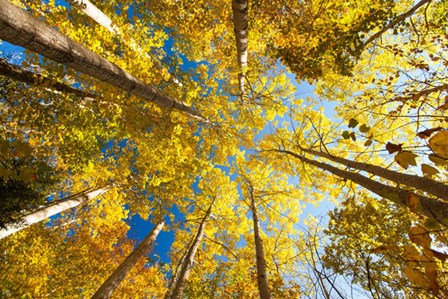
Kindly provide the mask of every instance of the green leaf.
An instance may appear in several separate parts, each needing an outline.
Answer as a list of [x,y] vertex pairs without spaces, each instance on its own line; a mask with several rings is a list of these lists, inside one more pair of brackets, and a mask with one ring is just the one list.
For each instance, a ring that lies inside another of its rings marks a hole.
[[348,127],[350,128],[354,128],[358,125],[358,121],[353,118],[352,117],[349,121],[349,123]]
[[347,131],[343,131],[342,135],[344,139],[349,139],[350,137],[350,133]]

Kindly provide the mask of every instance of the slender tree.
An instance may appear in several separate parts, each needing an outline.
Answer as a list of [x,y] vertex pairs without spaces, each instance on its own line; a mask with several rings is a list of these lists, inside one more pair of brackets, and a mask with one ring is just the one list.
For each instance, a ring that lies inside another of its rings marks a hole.
[[162,94],[153,87],[146,84],[104,58],[96,54],[82,45],[72,40],[38,19],[28,14],[21,9],[11,4],[6,0],[0,0],[0,38],[11,43],[21,46],[38,53],[48,58],[63,64],[123,90],[145,99],[149,100],[162,107],[171,108],[185,112],[196,118],[204,120],[201,114],[181,101]]
[[12,224],[7,224],[5,230],[0,230],[0,239],[6,237],[31,225],[44,220],[52,216],[60,213],[66,210],[77,206],[92,199],[97,197],[108,190],[105,188],[101,188],[92,191],[80,193],[58,201],[40,209],[36,211],[25,216],[22,221]]
[[120,35],[119,29],[106,14],[105,14],[91,2],[88,0],[70,0],[71,3],[75,6],[81,10],[93,20],[97,23],[105,28],[110,32],[115,35]]
[[156,239],[158,235],[162,230],[164,225],[164,220],[158,222],[148,235],[145,238],[135,249],[123,262],[111,275],[103,284],[97,291],[93,296],[92,299],[105,299],[110,298],[114,291],[119,285],[125,277],[126,275],[144,254],[145,254]]
[[448,217],[448,203],[424,196],[415,194],[408,190],[392,187],[375,181],[371,179],[356,173],[340,169],[331,165],[306,158],[306,157],[288,150],[275,150],[274,151],[291,156],[307,164],[312,165],[329,172],[343,179],[350,180],[372,192],[380,196],[407,207],[413,212],[426,216],[446,225],[448,225],[447,221]]
[[43,86],[47,88],[61,92],[75,95],[79,97],[88,98],[95,98],[96,96],[92,94],[72,87],[63,83],[61,83],[35,72],[28,71],[21,67],[17,65],[10,64],[4,59],[0,59],[0,75],[11,78],[12,79],[18,81],[36,86]]
[[[73,5],[77,7],[87,15],[93,20],[105,28],[115,36],[122,37],[122,34],[118,26],[105,14],[91,2],[88,0],[69,0]],[[127,44],[135,51],[146,58],[151,60],[154,64],[154,65],[158,70],[162,70],[165,68],[147,53],[142,50],[132,38]],[[170,75],[170,79],[179,86],[182,87],[182,83],[176,78]]]
[[247,184],[248,184],[252,215],[253,220],[254,236],[254,240],[256,252],[257,278],[259,295],[261,299],[271,299],[271,294],[269,288],[267,277],[266,262],[264,250],[262,240],[260,236],[259,222],[258,218],[257,209],[255,201],[255,197],[253,188],[250,182],[246,180]]
[[187,281],[192,267],[197,250],[202,241],[204,235],[204,231],[205,225],[211,213],[213,205],[217,197],[213,197],[212,201],[203,218],[199,226],[198,231],[194,240],[188,251],[186,256],[183,261],[181,270],[180,271],[179,276],[175,285],[173,291],[171,295],[171,299],[178,299],[182,298],[182,295]]
[[448,200],[448,185],[436,181],[432,179],[398,172],[374,165],[350,160],[332,155],[328,153],[309,149],[299,148],[304,152],[319,156],[357,170],[366,171],[370,173],[392,181],[401,184],[421,190],[429,193],[443,199]]
[[240,69],[240,73],[238,77],[240,91],[242,96],[244,95],[245,91],[244,81],[245,79],[244,71],[247,65],[247,61],[248,53],[247,49],[248,45],[248,0],[232,0],[233,19],[235,35],[237,51],[237,56],[238,62]]

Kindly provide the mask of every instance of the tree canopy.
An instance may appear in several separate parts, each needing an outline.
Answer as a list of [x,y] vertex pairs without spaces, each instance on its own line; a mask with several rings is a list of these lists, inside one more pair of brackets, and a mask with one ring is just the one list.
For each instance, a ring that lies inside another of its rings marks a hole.
[[[0,0],[0,294],[0,298],[200,298],[446,298],[448,294],[448,114],[448,1],[439,0],[393,0],[262,1],[97,0],[41,1]],[[138,247],[132,225],[134,217],[143,218],[152,230]],[[157,251],[164,244],[167,252]],[[43,217],[30,221],[38,213]]]

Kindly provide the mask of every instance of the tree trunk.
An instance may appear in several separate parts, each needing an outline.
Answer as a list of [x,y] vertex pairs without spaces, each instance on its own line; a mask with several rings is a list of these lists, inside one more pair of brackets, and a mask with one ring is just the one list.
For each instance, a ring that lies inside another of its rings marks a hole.
[[93,20],[99,24],[100,25],[104,27],[110,32],[115,35],[119,35],[119,29],[113,24],[112,20],[99,9],[88,0],[69,0],[73,5],[77,7],[81,10]]
[[262,241],[260,237],[259,228],[259,223],[258,218],[252,186],[250,186],[251,200],[251,209],[253,217],[254,234],[254,238],[256,253],[257,277],[258,287],[260,299],[270,299],[271,297],[267,278],[267,274],[265,256]]
[[28,14],[21,9],[11,4],[6,0],[0,0],[0,38],[11,43],[21,46],[38,53],[48,58],[68,66],[76,70],[89,75],[99,80],[110,84],[115,87],[131,93],[135,95],[151,101],[162,107],[173,108],[187,113],[194,117],[206,122],[202,115],[184,103],[168,96],[163,95],[154,88],[144,83],[106,59],[98,55],[54,29],[50,27],[38,19]]
[[115,289],[118,287],[127,274],[144,254],[148,251],[150,247],[156,239],[158,235],[161,231],[164,225],[164,221],[162,220],[157,224],[145,238],[133,251],[120,265],[112,274],[103,284],[97,291],[93,296],[92,299],[105,299],[110,298]]
[[277,152],[286,154],[294,157],[305,163],[315,166],[323,170],[330,172],[335,175],[345,179],[350,180],[372,192],[380,196],[407,207],[413,212],[420,214],[433,219],[448,226],[448,203],[443,202],[438,200],[415,194],[407,190],[396,188],[374,181],[359,174],[339,169],[330,165],[309,159],[293,152],[285,150],[274,150]]
[[240,68],[240,73],[238,77],[240,91],[243,96],[245,92],[244,82],[245,78],[245,69],[247,65],[247,60],[248,52],[247,54],[248,38],[248,0],[232,0],[233,19],[236,42],[238,63]]
[[[122,37],[122,35],[119,29],[112,21],[112,20],[93,4],[88,0],[69,0],[73,5],[77,7],[97,23],[105,28],[115,36]],[[159,71],[165,68],[157,62],[158,61],[142,50],[137,44],[134,40],[130,39],[128,45],[135,51],[146,58],[151,60]],[[178,79],[170,75],[170,79],[179,86],[182,87],[183,85]]]
[[392,181],[401,184],[421,190],[443,199],[448,200],[448,186],[434,180],[427,178],[398,172],[386,169],[375,165],[359,162],[349,160],[322,152],[309,149],[299,148],[303,151],[320,157],[323,157],[330,160],[344,165],[351,168],[359,170],[366,171],[370,173]]
[[198,248],[201,243],[204,233],[205,224],[211,213],[212,208],[215,201],[216,197],[215,197],[209,207],[201,222],[196,236],[183,262],[181,270],[177,281],[170,298],[173,299],[178,299],[182,298],[183,291],[185,287],[187,281],[193,264],[196,253]]
[[75,196],[71,196],[66,199],[63,199],[40,209],[35,212],[31,213],[24,217],[22,221],[18,223],[6,225],[6,230],[0,230],[0,239],[1,239],[23,229],[31,225],[44,220],[52,216],[71,208],[75,207],[100,195],[106,192],[108,190],[105,188],[101,188],[90,192],[84,193],[79,194]]
[[6,59],[0,59],[0,75],[10,78],[14,80],[36,86],[44,86],[51,89],[64,93],[71,94],[84,98],[95,98],[96,96],[90,93],[77,89],[65,84],[56,81],[34,72],[28,71],[23,68],[19,66],[7,63]]

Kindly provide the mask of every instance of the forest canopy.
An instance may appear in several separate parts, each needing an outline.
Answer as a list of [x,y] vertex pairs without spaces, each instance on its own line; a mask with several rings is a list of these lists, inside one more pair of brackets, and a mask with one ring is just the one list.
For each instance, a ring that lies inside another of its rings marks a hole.
[[[54,0],[38,1],[0,0],[0,298],[328,298],[444,298],[448,297],[448,37],[447,0],[388,0],[250,1],[246,0],[186,1],[174,0],[142,1]],[[147,236],[135,236],[144,224]]]

